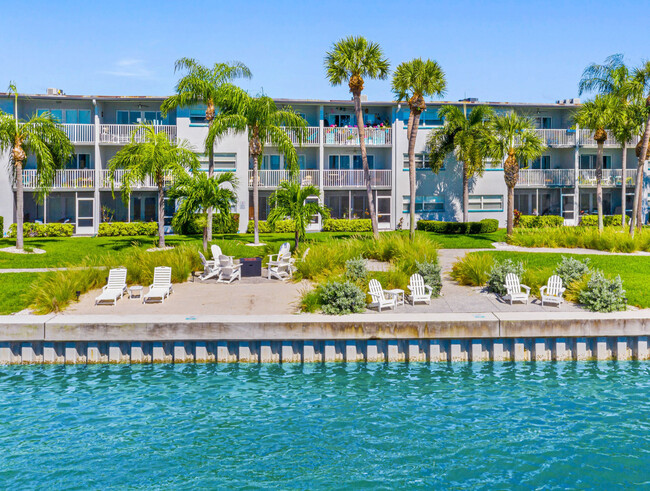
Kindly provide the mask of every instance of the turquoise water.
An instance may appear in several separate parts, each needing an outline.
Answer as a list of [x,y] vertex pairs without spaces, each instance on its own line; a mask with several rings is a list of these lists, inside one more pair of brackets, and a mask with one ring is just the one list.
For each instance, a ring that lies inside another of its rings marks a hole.
[[610,488],[616,486],[648,486],[650,482],[650,363],[554,363],[234,365],[39,367],[0,367],[0,480],[3,488],[224,488],[248,486],[256,488],[532,488]]

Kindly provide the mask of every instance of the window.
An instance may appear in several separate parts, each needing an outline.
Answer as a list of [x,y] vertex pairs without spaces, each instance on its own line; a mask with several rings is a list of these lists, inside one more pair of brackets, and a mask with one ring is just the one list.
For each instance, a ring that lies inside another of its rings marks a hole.
[[531,170],[532,169],[550,169],[550,156],[548,155],[544,155],[539,158],[532,161],[530,165]]
[[[427,169],[429,166],[429,157],[428,153],[422,152],[424,153],[415,153],[415,170],[423,169]],[[409,169],[409,165],[408,154],[404,153],[403,156],[403,170],[408,171]],[[444,163],[442,168],[444,170]]]
[[[590,154],[586,155],[580,155],[580,169],[595,169],[596,165],[597,155]],[[605,155],[603,157],[603,169],[611,169],[611,156]]]
[[93,167],[90,154],[75,154],[70,160],[66,166],[66,169],[92,169]]
[[443,120],[438,117],[438,109],[427,109],[421,114],[420,119],[420,125],[425,126],[438,126],[443,124]]
[[167,124],[166,117],[164,120],[160,111],[146,111],[134,110],[136,111],[116,110],[116,118],[117,124],[134,124],[147,123],[157,125]]
[[[271,154],[267,155],[264,155],[260,166],[260,170],[281,170],[288,169],[284,156],[277,154]],[[306,167],[306,156],[303,154],[298,154],[298,160],[299,168],[304,170]],[[232,155],[234,160],[235,154],[223,154],[226,155]],[[252,160],[249,168],[252,169]]]
[[482,211],[503,211],[503,195],[469,195],[469,210],[467,210],[471,212]]
[[[328,160],[329,165],[327,169],[333,169],[348,170],[352,169],[359,170],[363,168],[361,157],[360,155],[329,155]],[[374,155],[368,155],[368,164],[370,169],[374,169]]]
[[[214,153],[214,167],[215,171],[236,171],[236,153]],[[207,154],[202,154],[198,156],[200,163],[200,170],[207,172],[209,168],[209,160]]]
[[551,121],[552,121],[550,117],[536,117],[535,120],[536,127],[539,129],[551,129],[552,125],[551,126]]
[[[415,213],[441,212],[444,212],[444,198],[437,196],[416,196],[415,207]],[[410,196],[403,196],[403,213],[410,213]]]

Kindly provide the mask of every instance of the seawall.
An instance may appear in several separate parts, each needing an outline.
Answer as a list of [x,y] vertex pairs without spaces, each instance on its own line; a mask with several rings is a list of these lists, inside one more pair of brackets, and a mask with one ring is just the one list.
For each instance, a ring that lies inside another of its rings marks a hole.
[[138,316],[94,315],[0,316],[0,364],[177,363],[207,362],[230,363],[369,361],[429,361],[434,362],[590,360],[650,360],[650,312],[638,311],[607,314],[581,313],[532,313],[528,312],[443,314],[365,314],[344,316],[304,315],[268,316]]

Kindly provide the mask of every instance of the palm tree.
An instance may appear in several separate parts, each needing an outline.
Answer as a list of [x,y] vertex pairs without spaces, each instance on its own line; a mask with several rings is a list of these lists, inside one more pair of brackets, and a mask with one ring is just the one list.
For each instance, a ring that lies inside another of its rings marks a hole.
[[[253,76],[247,66],[238,61],[227,63],[215,63],[212,68],[201,65],[197,60],[185,57],[176,60],[174,71],[182,71],[186,72],[176,84],[176,94],[166,99],[161,106],[161,110],[165,115],[170,111],[179,107],[186,107],[201,103],[206,103],[205,118],[209,126],[214,119],[217,108],[214,101],[218,90],[222,84],[230,82],[237,78],[245,78],[249,79]],[[212,177],[214,173],[214,145],[206,146],[206,152],[208,156],[208,177]],[[212,240],[212,209],[208,208],[208,240]]]
[[298,247],[300,240],[304,240],[306,228],[311,218],[317,214],[324,218],[329,218],[329,213],[328,209],[320,205],[319,201],[307,201],[308,198],[318,196],[320,193],[318,188],[312,185],[302,187],[298,179],[294,178],[281,182],[278,188],[270,198],[271,210],[268,217],[268,221],[272,225],[279,220],[289,217],[294,222],[295,230],[295,248]]
[[606,130],[611,124],[613,120],[613,114],[617,105],[618,100],[613,96],[609,95],[597,95],[593,101],[589,101],[584,104],[577,113],[575,119],[578,125],[584,128],[594,131],[594,138],[597,144],[596,175],[596,191],[598,222],[598,228],[599,232],[603,232],[602,185],[603,151],[604,143],[608,137]]
[[487,154],[491,157],[504,163],[504,179],[508,189],[507,202],[507,233],[512,235],[514,224],[514,189],[518,181],[520,164],[527,167],[529,162],[540,157],[545,149],[544,140],[535,132],[534,123],[530,117],[511,112],[506,114],[494,116],[491,120],[490,127],[484,142]]
[[361,93],[364,87],[364,78],[377,79],[383,80],[387,78],[389,70],[389,61],[384,56],[379,44],[370,42],[362,37],[349,36],[336,42],[330,51],[326,53],[325,64],[328,81],[335,87],[346,81],[353,96],[364,175],[367,192],[369,209],[374,237],[378,239],[378,222],[374,203],[365,142],[365,132],[361,102]]
[[57,169],[62,169],[74,154],[74,148],[63,129],[50,113],[46,113],[39,115],[34,114],[29,120],[18,120],[17,101],[18,96],[15,85],[11,84],[9,88],[14,97],[14,116],[0,112],[0,153],[9,150],[9,165],[16,184],[16,249],[22,249],[24,245],[23,230],[24,210],[23,170],[28,154],[34,155],[36,160],[36,170],[38,178],[38,199],[42,200],[51,189]]
[[493,112],[491,108],[483,105],[473,108],[468,115],[459,106],[445,105],[439,111],[439,117],[445,119],[445,124],[443,128],[437,131],[432,131],[427,141],[427,145],[430,151],[429,159],[431,168],[437,173],[442,168],[445,158],[450,154],[454,154],[456,159],[462,166],[463,188],[463,221],[468,223],[469,191],[469,181],[475,176],[483,174],[487,155],[486,147],[483,143],[486,138]]
[[[182,200],[174,218],[174,224],[180,226],[188,223],[194,218],[196,213],[202,210],[215,209],[221,217],[231,217],[231,207],[236,203],[237,197],[235,191],[237,184],[237,180],[233,172],[226,172],[210,177],[205,172],[198,172],[192,175],[187,174],[183,176],[173,185],[168,194],[169,198]],[[208,237],[208,226],[207,217],[203,216],[203,249],[207,251]]]
[[230,84],[225,84],[219,89],[215,104],[222,110],[215,117],[209,129],[206,144],[210,146],[230,130],[236,133],[247,133],[249,145],[249,156],[252,161],[253,169],[253,201],[254,243],[259,244],[259,203],[258,180],[259,162],[263,155],[265,145],[268,143],[277,147],[292,173],[298,173],[298,155],[289,135],[283,127],[290,129],[294,133],[301,145],[305,135],[306,121],[290,107],[279,109],[271,98],[267,96],[252,97],[240,88]]
[[[176,142],[171,142],[165,133],[157,133],[152,125],[141,124],[132,134],[130,143],[120,150],[116,154],[109,162],[110,177],[113,183],[117,169],[124,169],[125,173],[122,178],[121,191],[123,201],[128,204],[133,187],[142,182],[148,177],[152,178],[158,190],[158,247],[165,248],[164,227],[164,209],[165,187],[169,183],[183,177],[188,170],[194,172],[199,168],[199,161],[193,150],[186,141]],[[136,134],[138,139],[143,141],[136,141]]]
[[444,72],[438,63],[429,59],[425,61],[418,58],[410,61],[401,63],[397,68],[393,76],[392,89],[397,98],[397,102],[407,101],[410,111],[407,129],[408,143],[409,175],[410,203],[410,237],[412,241],[415,234],[415,210],[416,188],[415,157],[415,147],[418,131],[420,116],[426,108],[425,96],[442,96],[446,88],[446,81]]

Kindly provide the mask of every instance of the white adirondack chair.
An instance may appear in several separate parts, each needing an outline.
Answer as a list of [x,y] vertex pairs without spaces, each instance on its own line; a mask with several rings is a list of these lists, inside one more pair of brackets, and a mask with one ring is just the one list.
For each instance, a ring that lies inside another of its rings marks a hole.
[[[511,306],[514,301],[519,301],[523,302],[528,303],[530,292],[530,287],[519,283],[520,281],[517,275],[513,273],[510,273],[506,275],[505,285],[507,293],[503,298],[505,300],[509,300]],[[525,292],[521,290],[524,288]]]
[[241,279],[241,263],[235,264],[230,256],[221,255],[219,258],[220,264],[219,276],[216,282],[226,283],[230,283],[237,279]]
[[291,257],[290,246],[288,242],[282,244],[279,250],[278,254],[273,254],[269,255],[269,261],[267,265],[267,278],[269,279],[276,278],[284,281],[292,277],[294,268],[295,259]]
[[95,305],[106,302],[111,303],[115,306],[118,299],[122,298],[127,288],[126,280],[127,276],[127,268],[116,268],[110,270],[107,283],[102,289],[102,293],[95,298]]
[[372,279],[369,283],[369,293],[371,297],[372,301],[369,306],[373,306],[377,307],[379,312],[381,312],[382,308],[395,308],[396,304],[397,298],[383,290],[381,285],[378,280]]
[[161,266],[155,268],[153,282],[149,287],[149,291],[143,296],[143,303],[146,303],[151,300],[159,300],[162,304],[165,298],[172,293],[171,275],[172,271],[170,267]]
[[222,251],[219,245],[214,244],[212,245],[211,246],[211,250],[213,258],[215,262],[215,264],[219,262],[219,256],[223,255]]
[[424,284],[424,280],[422,276],[418,274],[413,274],[410,278],[410,284],[406,287],[410,290],[411,294],[407,295],[407,298],[412,305],[415,305],[416,302],[422,302],[430,304],[431,299],[433,290],[431,286]]
[[215,277],[219,276],[220,269],[215,260],[207,260],[203,254],[199,252],[200,259],[204,268],[204,272],[199,278],[203,281]]
[[558,307],[564,302],[563,295],[565,289],[563,286],[562,279],[557,275],[553,275],[548,279],[547,285],[540,287],[540,292],[541,296],[542,306],[544,306],[544,303],[555,303]]

